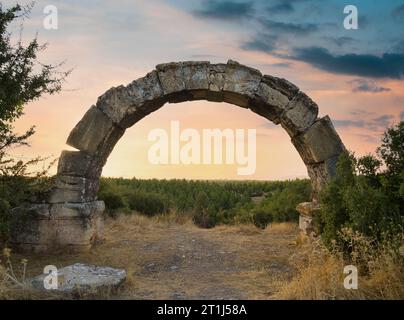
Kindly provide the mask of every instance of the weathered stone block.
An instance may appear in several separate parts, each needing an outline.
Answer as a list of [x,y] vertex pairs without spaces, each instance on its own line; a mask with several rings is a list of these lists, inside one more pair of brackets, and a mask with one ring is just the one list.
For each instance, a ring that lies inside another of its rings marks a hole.
[[247,108],[249,107],[250,103],[250,99],[248,96],[239,94],[238,93],[228,92],[223,92],[223,101],[227,103],[235,105],[240,107]]
[[339,156],[335,156],[329,159],[328,159],[323,162],[316,164],[312,164],[307,166],[308,174],[311,180],[313,195],[312,195],[314,200],[317,200],[319,194],[326,184],[335,176],[336,172],[336,167]]
[[189,61],[182,63],[182,75],[185,82],[185,86],[187,90],[208,90],[209,88],[208,76],[208,72],[210,64],[208,61]]
[[[198,100],[198,94],[205,93],[204,98],[206,97],[206,93],[209,87],[208,78],[209,62],[205,61],[187,61],[185,62],[161,64],[156,67],[160,81],[162,85],[164,93],[168,101],[172,103],[177,103],[185,101],[194,100]],[[193,94],[193,91],[197,91],[200,93]]]
[[81,204],[48,205],[43,204],[39,205],[35,204],[14,209],[11,227],[11,244],[16,248],[20,250],[28,250],[36,252],[40,252],[63,248],[68,248],[75,251],[82,251],[90,248],[91,244],[103,238],[103,222],[102,215],[105,207],[103,201],[97,201]]
[[56,233],[50,220],[50,204],[30,204],[19,207],[13,209],[10,227],[10,239],[11,243],[39,243],[42,241],[48,242],[54,240]]
[[69,151],[63,150],[59,159],[57,171],[59,175],[70,176],[76,176],[81,177],[92,178],[99,177],[101,173],[102,168],[97,163],[97,159],[81,151]]
[[93,105],[86,113],[82,119],[75,127],[71,132],[67,140],[67,144],[75,148],[90,154],[94,154],[107,135],[116,130],[118,131],[123,130],[116,126],[108,116],[98,108]]
[[146,102],[150,102],[160,100],[164,97],[164,92],[159,79],[158,72],[156,71],[152,71],[145,76],[134,81],[127,86],[128,93],[132,102],[132,104],[138,108],[141,108]]
[[[225,73],[225,79],[223,87],[223,91],[238,94],[252,99],[254,96],[261,81],[262,76],[261,72],[257,70],[240,64],[230,59],[226,66]],[[232,101],[225,101],[231,103],[235,103]]]
[[99,178],[90,178],[67,176],[57,176],[55,180],[55,184],[54,188],[51,192],[49,198],[49,203],[63,203],[67,202],[78,203],[92,201],[96,199],[99,185]]
[[306,203],[301,203],[295,208],[299,213],[299,227],[301,231],[305,234],[309,236],[315,236],[319,234],[319,228],[318,221],[321,208],[317,202],[304,202]]
[[50,215],[52,219],[76,219],[80,218],[87,219],[91,219],[94,217],[103,213],[105,209],[105,205],[103,201],[92,201],[94,202],[76,203],[69,203],[55,204],[51,205],[50,210]]
[[212,92],[222,92],[225,84],[226,72],[226,64],[211,64],[209,67],[208,73],[209,91]]
[[299,215],[299,229],[306,235],[310,236],[314,234],[314,228],[313,221],[313,217],[304,215]]
[[[64,293],[82,294],[85,293],[95,293],[100,289],[110,290],[118,288],[126,279],[126,271],[122,269],[116,269],[108,267],[100,267],[78,263],[57,270],[58,280],[58,287],[53,291]],[[44,285],[46,274],[42,274],[26,281],[34,288],[38,290],[45,290]]]
[[165,96],[173,93],[184,91],[186,88],[185,80],[183,74],[182,63],[167,63],[163,64],[156,65],[156,70],[157,70],[161,85],[162,85]]
[[98,98],[96,105],[99,109],[111,119],[114,123],[118,125],[122,125],[122,121],[124,121],[129,109],[134,107],[132,106],[127,88],[122,85],[120,86],[111,88]]
[[314,202],[305,202],[297,205],[296,209],[300,214],[308,216],[313,216],[317,214],[319,214],[320,209],[320,205],[318,203]]
[[281,92],[271,87],[267,84],[265,82],[261,82],[258,86],[257,90],[253,99],[250,103],[250,109],[271,121],[277,124],[280,122],[280,115],[284,112],[290,101],[288,97]]
[[125,130],[115,126],[113,129],[108,132],[102,141],[98,146],[97,150],[94,155],[95,161],[96,159],[96,164],[97,166],[102,168],[105,164],[107,160],[108,157],[112,151],[116,144],[123,135],[125,131]]
[[60,204],[53,204],[50,210],[51,219],[57,221],[57,243],[61,245],[66,244],[69,246],[73,246],[77,245],[84,246],[91,244],[93,244],[104,237],[103,223],[103,218],[102,216],[105,209],[105,205],[103,201],[94,201],[80,204],[68,203],[62,205]]
[[71,219],[55,220],[57,228],[57,234],[56,243],[61,244],[68,246],[75,246],[88,245],[93,243],[94,234],[96,230],[92,220],[85,218],[81,218],[79,219]]
[[164,93],[163,88],[161,85],[157,71],[152,71],[145,76],[136,80],[129,84],[126,88],[131,101],[132,105],[140,108],[147,102],[155,101],[156,100],[160,100],[164,97]]
[[281,117],[281,123],[282,127],[286,130],[291,137],[293,137],[305,131],[310,128],[317,118],[318,114],[318,108],[317,104],[310,99],[307,95],[300,91],[290,102],[287,106],[285,111]]
[[292,138],[292,142],[306,164],[310,164],[319,163],[338,155],[345,151],[345,148],[342,142],[334,128],[329,117],[327,116],[317,121],[304,133],[296,136]]
[[264,75],[262,78],[262,82],[277,91],[288,97],[289,100],[293,99],[294,96],[299,92],[299,88],[285,79],[272,76],[268,75]]

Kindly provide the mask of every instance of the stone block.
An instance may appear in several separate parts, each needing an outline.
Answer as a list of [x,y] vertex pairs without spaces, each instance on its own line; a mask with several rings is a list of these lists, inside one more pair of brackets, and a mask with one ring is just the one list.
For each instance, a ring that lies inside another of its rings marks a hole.
[[15,208],[12,211],[12,216],[10,226],[10,241],[12,244],[17,243],[31,243],[52,242],[56,236],[55,228],[50,219],[50,204],[30,204]]
[[312,164],[319,163],[338,155],[339,155],[346,150],[342,142],[334,128],[329,117],[327,116],[317,121],[305,132],[292,138],[292,142],[296,148],[306,165],[307,164]]
[[90,178],[97,178],[101,175],[102,168],[99,164],[96,158],[85,153],[81,151],[69,151],[63,150],[59,159],[57,171],[59,175],[66,176],[70,176]]
[[152,71],[145,76],[136,80],[129,84],[126,88],[129,98],[131,107],[127,111],[126,116],[120,121],[120,126],[124,128],[128,128],[149,114],[163,106],[168,100],[165,94],[158,75],[158,71]]
[[264,75],[262,78],[262,82],[270,87],[275,90],[286,96],[290,100],[292,100],[295,95],[299,92],[299,88],[290,82],[282,78],[280,78],[268,75]]
[[123,131],[118,127],[117,127],[109,117],[97,107],[92,106],[86,113],[82,119],[71,132],[67,140],[67,144],[79,150],[92,155],[96,153],[99,147],[107,136],[116,131]]
[[183,76],[182,62],[177,63],[173,62],[171,63],[160,64],[156,66],[156,69],[165,95],[167,95],[178,92],[184,91],[186,88],[185,80]]
[[54,203],[66,203],[64,202],[79,203],[91,201],[96,199],[99,186],[99,178],[89,178],[69,176],[60,176],[56,176],[54,188],[50,193],[48,202],[53,204]]
[[279,125],[281,114],[284,112],[290,101],[288,97],[281,92],[273,88],[264,82],[261,82],[258,86],[257,90],[255,93],[254,97],[250,103],[250,109],[254,112]]
[[286,108],[281,117],[281,125],[288,133],[292,137],[304,132],[311,127],[317,118],[318,114],[318,108],[317,104],[310,99],[307,95],[300,91],[289,103]]
[[56,244],[62,244],[65,246],[85,246],[93,243],[93,238],[95,237],[96,229],[94,223],[91,219],[85,218],[78,219],[71,219],[55,220],[57,230],[56,235]]
[[315,231],[314,230],[313,221],[313,217],[304,215],[299,215],[299,228],[305,235],[310,236],[314,235]]
[[191,61],[187,62],[182,62],[182,76],[185,82],[185,86],[186,90],[208,90],[209,88],[208,76],[208,72],[210,64],[208,61]]
[[313,216],[320,213],[320,205],[316,202],[305,202],[297,205],[296,209],[301,215],[310,216],[312,217]]
[[[62,293],[82,294],[87,293],[91,294],[96,292],[101,289],[108,290],[108,292],[112,289],[116,289],[126,280],[126,271],[122,269],[116,269],[108,267],[101,267],[85,264],[77,263],[57,270],[58,282],[58,287],[54,291]],[[44,285],[46,274],[42,274],[26,281],[34,288],[41,291],[45,290]]]
[[85,219],[92,219],[93,217],[101,215],[105,209],[105,205],[103,201],[92,201],[94,202],[76,203],[65,203],[55,204],[51,205],[50,210],[50,215],[52,219],[56,219],[60,220],[67,219],[76,219],[80,218]]
[[125,86],[121,85],[121,86],[111,88],[98,98],[96,105],[99,109],[111,119],[116,125],[122,126],[129,109],[134,108],[134,107],[130,98],[128,90]]
[[13,247],[19,250],[28,250],[36,252],[43,252],[62,248],[74,251],[81,251],[89,249],[93,243],[103,238],[103,213],[105,206],[102,201],[96,201],[80,204],[71,204],[67,203],[63,205],[56,204],[52,205],[46,204],[34,204],[14,209],[11,227],[11,237],[10,241]]
[[209,91],[212,92],[222,92],[225,84],[226,76],[226,64],[211,64],[209,67],[208,73]]
[[[262,76],[261,72],[257,70],[240,64],[234,61],[230,60],[226,65],[225,72],[225,77],[222,91],[240,95],[250,99],[254,98],[256,92],[259,85],[261,81]],[[232,101],[228,101],[224,100],[229,103],[235,103]]]
[[335,176],[336,172],[336,167],[339,156],[335,156],[329,159],[328,159],[323,162],[315,164],[307,165],[308,174],[311,180],[312,187],[313,193],[313,199],[317,199],[319,194],[326,184]]

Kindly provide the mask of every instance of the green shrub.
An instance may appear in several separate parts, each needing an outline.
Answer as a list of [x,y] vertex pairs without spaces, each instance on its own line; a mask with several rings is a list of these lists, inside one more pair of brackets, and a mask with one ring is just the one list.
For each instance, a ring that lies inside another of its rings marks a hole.
[[123,212],[127,211],[127,205],[122,195],[118,193],[111,191],[105,191],[99,194],[99,199],[105,202],[106,212],[109,216],[114,217],[116,216],[118,212]]
[[154,193],[138,191],[137,190],[125,194],[125,198],[128,205],[131,210],[150,216],[158,215],[169,212],[169,200],[165,197],[161,195]]
[[259,228],[264,229],[273,221],[273,217],[271,213],[263,208],[259,208],[255,210],[254,209],[253,218],[254,225],[258,227]]
[[385,242],[386,239],[390,239],[403,232],[404,220],[404,198],[401,191],[404,179],[404,122],[387,130],[382,139],[382,145],[378,150],[378,157],[369,155],[357,159],[353,154],[343,153],[338,160],[336,176],[321,193],[320,201],[322,206],[320,216],[320,226],[321,236],[327,246],[331,247],[336,244],[347,253],[353,246],[342,237],[341,230],[348,229],[375,240],[375,245]]
[[271,215],[274,222],[298,221],[298,212],[296,211],[296,207],[299,203],[306,202],[311,200],[311,186],[309,180],[296,180],[292,181],[287,181],[284,188],[274,191],[268,198],[264,200],[261,206]]
[[200,191],[197,195],[195,200],[195,204],[193,212],[193,222],[198,226],[202,228],[213,228],[217,222],[216,218],[217,218],[213,207],[211,206],[210,201],[205,191]]

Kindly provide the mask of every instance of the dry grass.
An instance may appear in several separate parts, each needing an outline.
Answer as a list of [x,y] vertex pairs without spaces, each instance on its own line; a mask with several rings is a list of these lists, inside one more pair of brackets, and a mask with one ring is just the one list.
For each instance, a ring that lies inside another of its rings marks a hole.
[[[324,248],[319,241],[301,245],[302,250],[293,257],[295,268],[300,271],[294,278],[277,293],[272,297],[278,299],[308,299],[312,300],[335,299],[373,299],[404,300],[404,258],[387,246],[377,249],[371,246],[371,241],[357,234],[353,234],[348,231],[347,235],[356,245],[347,263],[347,258],[343,259],[342,254],[338,252],[331,253]],[[344,279],[343,269],[347,264],[352,264],[358,267],[358,290],[348,290],[343,287]]]
[[281,222],[279,223],[273,223],[269,225],[266,229],[267,231],[275,233],[276,232],[283,233],[296,232],[298,228],[298,227],[295,223],[285,222]]
[[74,297],[49,295],[31,291],[23,286],[21,274],[21,258],[28,258],[27,276],[31,277],[42,273],[43,266],[51,264],[61,267],[78,262],[122,268],[127,270],[127,280],[119,290],[114,292],[108,291],[88,296],[80,296],[81,299],[109,298],[137,299],[235,299],[404,299],[404,288],[403,259],[399,260],[387,250],[381,251],[377,255],[366,249],[368,245],[365,241],[356,241],[356,252],[362,253],[352,257],[358,261],[366,261],[369,272],[367,276],[359,275],[359,290],[346,290],[343,286],[343,268],[345,263],[339,254],[331,254],[322,247],[319,241],[313,242],[299,235],[297,225],[289,223],[273,224],[263,230],[251,225],[221,226],[211,229],[200,229],[194,225],[189,217],[179,217],[173,213],[163,216],[150,218],[140,215],[121,215],[116,219],[106,221],[106,240],[87,253],[77,254],[60,253],[52,255],[32,255],[26,256],[14,255],[11,260],[19,269],[18,281],[5,280],[5,273],[11,273],[4,258],[0,268],[0,299],[51,299],[60,298],[69,299]]

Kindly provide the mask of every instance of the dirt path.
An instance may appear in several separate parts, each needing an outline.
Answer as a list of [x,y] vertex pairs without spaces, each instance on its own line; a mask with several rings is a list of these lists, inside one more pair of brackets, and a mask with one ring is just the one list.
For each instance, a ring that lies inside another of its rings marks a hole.
[[128,271],[128,281],[114,298],[133,299],[268,299],[292,276],[293,270],[289,263],[289,259],[297,250],[294,242],[298,234],[297,228],[290,224],[259,230],[251,226],[241,227],[218,227],[208,230],[198,228],[189,223],[182,225],[165,221],[160,222],[142,217],[131,216],[108,222],[106,229],[107,240],[93,249],[91,253],[78,255],[62,254],[55,256],[37,256],[27,257],[30,259],[28,272],[32,275],[40,273],[45,264],[54,264],[60,267],[77,262],[80,262],[124,268]]

